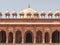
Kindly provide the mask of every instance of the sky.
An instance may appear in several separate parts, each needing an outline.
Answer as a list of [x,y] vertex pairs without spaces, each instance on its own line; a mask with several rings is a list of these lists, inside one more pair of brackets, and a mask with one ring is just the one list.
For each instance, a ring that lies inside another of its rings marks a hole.
[[41,12],[43,8],[47,13],[50,9],[54,12],[57,10],[60,10],[60,0],[0,0],[0,11],[4,12],[3,13],[3,15],[8,8],[11,13],[14,9],[15,9],[18,14],[20,10],[23,9],[27,8],[30,3],[30,7],[33,9],[38,10],[36,11]]

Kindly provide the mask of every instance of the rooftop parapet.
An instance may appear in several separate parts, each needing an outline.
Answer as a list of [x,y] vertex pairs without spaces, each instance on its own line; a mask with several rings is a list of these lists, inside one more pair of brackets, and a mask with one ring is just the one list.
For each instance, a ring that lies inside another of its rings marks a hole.
[[[3,13],[0,11],[0,18],[3,18],[3,16],[3,15],[7,16],[5,17],[4,18],[8,18],[6,17],[10,18],[44,18],[42,19],[48,18],[52,18],[50,19],[55,18],[60,18],[60,11],[58,9],[55,13],[55,15],[50,9],[50,12],[49,10],[47,14],[46,11],[42,10],[43,11],[39,12],[31,8],[30,9],[30,5],[28,8],[21,10],[18,14],[15,9],[12,11],[12,12],[11,14],[9,10],[7,10],[6,9],[5,14],[1,14]],[[11,16],[12,14],[12,17]]]

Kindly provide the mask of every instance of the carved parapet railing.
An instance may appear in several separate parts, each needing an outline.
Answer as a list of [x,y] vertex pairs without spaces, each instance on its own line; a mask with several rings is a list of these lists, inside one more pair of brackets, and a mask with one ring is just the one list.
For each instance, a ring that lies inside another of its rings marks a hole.
[[0,22],[60,22],[60,19],[45,19],[35,18],[37,19],[32,18],[32,19],[23,18],[21,19],[0,19]]

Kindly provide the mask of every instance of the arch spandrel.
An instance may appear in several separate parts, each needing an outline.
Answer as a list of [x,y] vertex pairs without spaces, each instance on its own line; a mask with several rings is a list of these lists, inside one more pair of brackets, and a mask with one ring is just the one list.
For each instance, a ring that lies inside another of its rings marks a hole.
[[15,32],[16,31],[16,27],[10,26],[6,29],[10,32]]
[[60,33],[59,29],[54,29],[56,30],[52,30],[52,33],[56,31],[59,31]]
[[24,29],[24,33],[28,31],[34,32],[34,27],[25,27]]
[[15,29],[15,33],[18,31],[22,33],[23,30],[21,29]]
[[10,31],[13,31],[15,29],[12,27],[8,27],[9,32]]
[[0,27],[0,31],[2,31],[2,30],[6,32],[7,30],[8,32],[7,27]]

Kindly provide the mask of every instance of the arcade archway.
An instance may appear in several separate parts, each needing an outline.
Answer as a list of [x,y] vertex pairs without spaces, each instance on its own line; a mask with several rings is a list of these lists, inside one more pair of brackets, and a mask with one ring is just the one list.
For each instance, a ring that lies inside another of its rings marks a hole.
[[22,41],[22,35],[21,31],[16,31],[15,38],[15,42],[17,43],[21,43]]
[[36,42],[38,43],[42,43],[42,32],[41,31],[37,31],[36,36]]
[[27,31],[25,34],[25,43],[33,43],[33,35],[31,31]]
[[6,32],[5,31],[1,31],[0,34],[0,43],[6,43]]
[[49,43],[50,39],[49,34],[47,31],[45,34],[45,43]]
[[60,41],[59,35],[60,37],[59,31],[54,31],[52,34],[52,43],[59,43],[60,42],[59,39]]
[[13,33],[11,32],[9,32],[8,41],[8,43],[13,43]]

